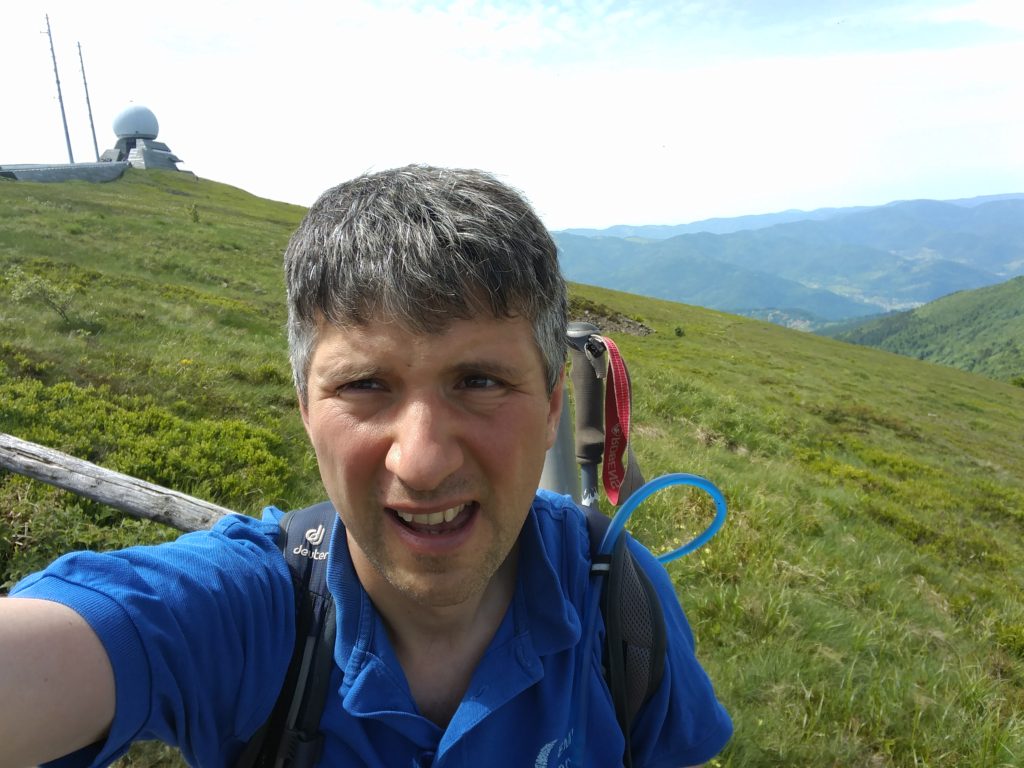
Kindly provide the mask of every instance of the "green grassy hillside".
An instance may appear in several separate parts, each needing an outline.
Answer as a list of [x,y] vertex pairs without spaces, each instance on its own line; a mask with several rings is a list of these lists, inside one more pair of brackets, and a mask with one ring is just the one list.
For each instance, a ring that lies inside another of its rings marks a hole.
[[[717,766],[1013,766],[1024,758],[1024,389],[962,371],[698,308],[575,285],[576,296],[641,320],[657,332],[647,337],[615,336],[634,372],[637,451],[649,475],[678,470],[703,474],[721,486],[731,506],[729,524],[707,548],[669,568],[696,633],[699,653],[736,722],[736,735]],[[301,210],[260,200],[225,186],[169,174],[131,173],[121,182],[101,186],[0,183],[0,274],[15,275],[0,286],[0,429],[253,514],[266,502],[293,507],[320,497],[314,462],[295,413],[286,364],[280,254]],[[7,584],[69,546],[105,547],[172,534],[12,475],[0,473],[0,582]],[[713,510],[700,494],[668,490],[639,509],[629,527],[658,551],[702,528]],[[74,289],[66,323],[45,301],[47,283],[33,284],[32,276]],[[142,752],[133,764],[163,759]]]
[[833,335],[837,338],[951,366],[1005,380],[1019,380],[1024,385],[1024,277],[1017,277],[1001,284],[952,294],[912,310],[871,320]]

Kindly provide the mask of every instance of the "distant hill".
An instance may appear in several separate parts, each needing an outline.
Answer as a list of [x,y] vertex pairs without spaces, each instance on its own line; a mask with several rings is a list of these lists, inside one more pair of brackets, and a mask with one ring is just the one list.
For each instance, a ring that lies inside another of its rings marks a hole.
[[617,238],[587,238],[555,232],[554,237],[559,249],[562,266],[568,278],[580,282],[742,314],[753,314],[765,308],[788,310],[786,317],[793,315],[829,321],[878,313],[877,307],[826,290],[807,287],[799,282],[764,271],[743,267],[718,258],[715,246],[721,242],[708,235],[685,236],[665,241],[636,242]]
[[870,320],[837,333],[828,333],[835,338],[951,366],[1005,380],[1024,379],[1024,277],[1018,277],[1001,284],[952,294],[913,310]]
[[[822,208],[809,211],[794,209],[774,213],[712,218],[688,223],[672,225],[614,225],[603,229],[587,228],[568,228],[562,231],[571,234],[590,237],[598,236],[653,239],[665,239],[679,235],[703,232],[714,234],[726,234],[742,230],[757,229],[796,221],[828,219],[838,215],[845,215],[884,206],[850,206],[837,208]],[[1010,193],[949,200],[943,201],[965,207],[973,207],[989,202],[1013,199],[1024,199],[1024,193]],[[901,201],[896,201],[887,205],[895,205]]]
[[760,317],[770,316],[780,323],[812,328],[832,321],[912,308],[956,291],[991,285],[1024,273],[1024,195],[1001,195],[961,202],[905,201],[868,209],[823,210],[820,217],[719,234],[707,232],[684,234],[664,239],[583,236],[567,232],[555,233],[567,275],[573,280]]

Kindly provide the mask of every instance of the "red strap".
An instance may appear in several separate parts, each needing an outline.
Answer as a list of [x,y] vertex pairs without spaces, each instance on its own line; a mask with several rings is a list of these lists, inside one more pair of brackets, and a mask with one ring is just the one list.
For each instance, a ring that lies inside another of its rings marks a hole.
[[631,399],[630,382],[623,359],[615,343],[607,337],[602,337],[608,351],[608,381],[606,385],[605,424],[605,447],[603,461],[603,479],[606,495],[611,504],[619,505],[619,489],[625,478],[626,469],[624,459],[628,446],[631,417]]

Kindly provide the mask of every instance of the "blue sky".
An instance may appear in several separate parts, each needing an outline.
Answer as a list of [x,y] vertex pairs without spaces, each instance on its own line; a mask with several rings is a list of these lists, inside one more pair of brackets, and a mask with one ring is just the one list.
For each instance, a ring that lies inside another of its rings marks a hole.
[[3,117],[0,121],[0,163],[67,161],[43,16],[49,12],[75,158],[94,160],[76,44],[81,41],[100,151],[114,144],[111,125],[118,112],[132,102],[150,106],[161,123],[160,137],[185,161],[182,167],[265,197],[307,205],[325,188],[361,172],[415,162],[489,169],[527,194],[551,228],[682,222],[795,208],[871,204],[911,198],[950,198],[1024,191],[1024,3],[1015,0],[624,2],[406,2],[370,1],[265,3],[212,0],[141,4],[50,0],[5,4],[0,13]]

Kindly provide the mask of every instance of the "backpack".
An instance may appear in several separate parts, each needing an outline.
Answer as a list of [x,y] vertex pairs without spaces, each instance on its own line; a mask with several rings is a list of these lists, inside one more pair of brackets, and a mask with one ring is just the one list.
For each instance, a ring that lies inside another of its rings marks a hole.
[[[318,762],[323,744],[319,725],[330,685],[336,630],[334,602],[326,586],[326,549],[317,548],[329,535],[338,517],[333,505],[329,501],[287,513],[281,521],[280,545],[291,572],[296,592],[296,641],[286,677],[271,716],[249,741],[234,768],[311,768]],[[595,555],[611,519],[596,510],[583,508],[587,520],[592,564],[591,572],[603,577],[601,609],[606,631],[602,666],[625,742],[623,766],[632,767],[630,736],[631,725],[641,707],[657,689],[663,676],[666,651],[666,632],[662,608],[652,583],[628,550],[625,536],[619,536],[611,555]]]

